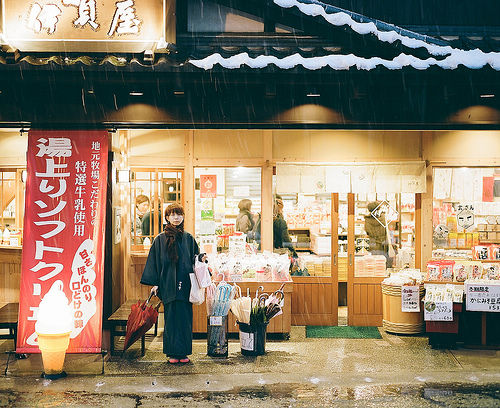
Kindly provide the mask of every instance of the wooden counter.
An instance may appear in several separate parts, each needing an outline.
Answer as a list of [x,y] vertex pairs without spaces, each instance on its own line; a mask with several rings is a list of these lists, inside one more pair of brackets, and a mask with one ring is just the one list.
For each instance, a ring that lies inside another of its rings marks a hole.
[[19,302],[20,279],[21,271],[21,261],[22,247],[0,246],[0,289],[0,303],[15,303]]
[[[147,299],[150,292],[150,287],[139,283],[147,258],[147,252],[131,252],[130,265],[126,278],[125,287],[127,300],[134,299]],[[283,314],[272,319],[268,326],[267,333],[289,333],[291,329],[291,319],[293,282],[287,282],[284,287],[285,299],[285,304]],[[255,291],[260,285],[264,286],[264,292],[269,294],[279,289],[283,282],[237,282],[242,290],[242,294],[245,295],[249,287],[251,296],[255,296]],[[205,303],[201,305],[193,307],[193,332],[198,333],[206,333],[207,329],[207,321],[206,306]],[[234,317],[230,311],[229,316],[229,332],[237,332],[238,328],[235,324]]]

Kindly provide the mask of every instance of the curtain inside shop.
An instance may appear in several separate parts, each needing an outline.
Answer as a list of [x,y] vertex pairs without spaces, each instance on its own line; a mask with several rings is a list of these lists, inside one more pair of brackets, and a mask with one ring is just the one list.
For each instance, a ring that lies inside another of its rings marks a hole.
[[296,193],[314,194],[335,192],[344,193],[424,193],[426,189],[426,167],[424,161],[417,162],[379,163],[347,163],[325,164],[277,163],[276,189],[279,194]]

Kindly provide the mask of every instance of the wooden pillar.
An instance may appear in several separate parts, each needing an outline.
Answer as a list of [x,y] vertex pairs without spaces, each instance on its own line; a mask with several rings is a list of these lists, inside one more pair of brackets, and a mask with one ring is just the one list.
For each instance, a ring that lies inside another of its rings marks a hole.
[[273,251],[273,196],[272,187],[273,165],[273,156],[272,152],[273,148],[273,130],[263,130],[263,156],[264,162],[262,166],[261,193],[261,246],[262,250]]
[[355,256],[355,196],[352,192],[347,194],[348,204],[348,261],[347,294],[348,316],[348,325],[353,326],[354,297],[354,278]]
[[421,195],[421,215],[420,224],[421,235],[420,264],[422,268],[432,256],[432,249],[433,227],[432,223],[433,215],[433,166],[429,163],[432,155],[432,146],[433,132],[422,132],[422,157],[428,164],[426,168],[426,192]]
[[185,167],[183,184],[184,198],[185,218],[184,223],[185,231],[195,235],[195,196],[194,191],[195,187],[194,174],[194,131],[190,130],[186,135],[185,146]]
[[332,304],[331,308],[332,318],[331,324],[337,327],[338,323],[338,248],[338,236],[339,214],[339,193],[332,193],[331,196],[331,268],[331,288]]
[[420,269],[422,268],[421,264],[422,258],[422,209],[421,211],[422,203],[422,194],[418,192],[415,196],[415,216],[414,220],[415,228],[415,268]]

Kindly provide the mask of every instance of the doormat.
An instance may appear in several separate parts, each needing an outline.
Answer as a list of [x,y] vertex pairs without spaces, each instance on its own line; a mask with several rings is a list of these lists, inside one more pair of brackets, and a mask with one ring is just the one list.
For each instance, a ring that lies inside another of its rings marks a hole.
[[377,327],[349,326],[306,326],[306,338],[339,338],[362,339],[381,339],[382,337]]

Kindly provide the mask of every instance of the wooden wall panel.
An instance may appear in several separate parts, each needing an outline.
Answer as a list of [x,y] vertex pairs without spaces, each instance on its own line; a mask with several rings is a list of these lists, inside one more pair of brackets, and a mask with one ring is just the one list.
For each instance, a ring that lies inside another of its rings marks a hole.
[[375,282],[373,283],[353,283],[353,297],[352,301],[353,305],[353,310],[350,316],[352,326],[380,326],[382,323],[382,296],[380,282]]
[[263,130],[241,130],[235,129],[227,130],[221,129],[215,130],[207,129],[203,130],[194,130],[194,155],[195,165],[198,160],[208,159],[212,160],[223,159],[250,159],[263,158],[264,154],[263,135]]

